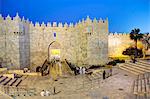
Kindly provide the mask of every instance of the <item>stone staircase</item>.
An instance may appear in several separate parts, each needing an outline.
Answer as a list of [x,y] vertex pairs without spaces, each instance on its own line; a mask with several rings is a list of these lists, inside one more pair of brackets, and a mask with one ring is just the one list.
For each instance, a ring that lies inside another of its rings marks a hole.
[[90,81],[100,79],[102,76],[102,72],[100,71],[101,72],[92,73],[90,76],[90,74],[86,76]]
[[23,96],[34,96],[36,93],[36,89],[34,88],[29,88],[25,85],[21,85],[23,81],[24,83],[25,79],[27,79],[28,76],[22,76],[19,78],[15,78],[13,79],[8,77],[2,76],[0,76],[0,92],[1,92],[9,96],[11,99],[14,98],[16,99],[17,95],[18,97],[22,95]]
[[87,87],[86,88],[88,87],[93,88],[94,87],[98,87],[99,86],[102,79],[102,71],[98,71],[100,72],[97,72],[90,74],[85,75],[83,79],[83,87]]
[[146,61],[142,60],[139,60],[135,63],[131,63],[133,62],[128,61],[122,64],[119,64],[119,68],[123,70],[124,70],[136,75],[143,74],[147,72],[150,72],[150,63]]
[[0,78],[0,85],[9,86],[11,86],[18,87],[20,83],[24,80],[26,76],[22,76],[21,78],[13,78],[15,79],[4,76],[1,75]]
[[138,77],[134,80],[133,85],[132,91],[135,96],[136,96],[136,99],[150,99],[150,72],[148,73],[143,74],[136,76]]

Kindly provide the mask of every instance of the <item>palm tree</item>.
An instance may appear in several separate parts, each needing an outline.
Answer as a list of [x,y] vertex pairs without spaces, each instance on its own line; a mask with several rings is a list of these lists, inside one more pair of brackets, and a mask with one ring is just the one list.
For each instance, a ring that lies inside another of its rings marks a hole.
[[140,33],[140,29],[139,28],[137,29],[133,29],[130,34],[130,39],[133,40],[134,40],[135,44],[135,53],[134,58],[136,58],[138,54],[137,51],[137,41],[141,39],[142,37],[143,39],[143,34]]

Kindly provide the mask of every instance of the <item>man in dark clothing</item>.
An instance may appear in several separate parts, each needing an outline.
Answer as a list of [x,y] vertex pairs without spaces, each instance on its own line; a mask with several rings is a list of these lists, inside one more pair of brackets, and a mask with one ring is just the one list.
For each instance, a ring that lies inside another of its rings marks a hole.
[[2,62],[0,62],[0,68],[2,68]]
[[53,88],[54,94],[56,94],[56,90],[54,86]]
[[105,79],[105,78],[106,73],[104,69],[103,74],[103,79]]

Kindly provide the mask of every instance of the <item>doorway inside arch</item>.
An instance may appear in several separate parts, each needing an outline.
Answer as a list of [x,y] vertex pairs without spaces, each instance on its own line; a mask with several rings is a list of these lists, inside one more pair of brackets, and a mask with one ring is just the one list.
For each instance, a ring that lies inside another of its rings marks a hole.
[[[47,58],[42,67],[42,74],[49,74],[51,78],[54,78],[52,79],[57,80],[57,78],[63,76],[64,73],[66,75],[70,69],[66,63],[65,61],[61,60],[60,61],[61,55],[61,46],[59,42],[55,41],[54,41],[50,43],[48,47],[48,60]],[[46,68],[47,67],[49,68]]]
[[56,42],[57,41],[53,41],[50,46],[49,49],[49,54],[48,58],[49,56],[49,61],[56,60],[58,60],[59,62],[60,58],[61,48],[60,43]]
[[62,72],[63,68],[62,70],[63,67],[60,60],[61,55],[60,57],[61,51],[61,46],[59,42],[55,41],[51,42],[48,48],[48,60],[50,63],[50,73],[51,77],[55,80],[59,77],[63,75],[62,74],[63,70]]

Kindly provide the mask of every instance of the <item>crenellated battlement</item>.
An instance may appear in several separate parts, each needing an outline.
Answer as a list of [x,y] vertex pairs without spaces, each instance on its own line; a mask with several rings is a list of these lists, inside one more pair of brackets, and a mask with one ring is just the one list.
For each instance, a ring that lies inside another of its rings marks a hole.
[[[43,23],[38,22],[34,22],[30,21],[24,17],[20,17],[18,13],[17,12],[16,16],[12,17],[9,15],[5,17],[4,18],[1,14],[0,17],[0,35],[2,34],[4,36],[0,36],[1,40],[2,44],[1,43],[0,48],[5,48],[5,44],[7,47],[8,52],[11,52],[8,57],[13,60],[13,63],[15,68],[29,66],[29,64],[35,64],[36,66],[41,65],[46,58],[47,56],[47,48],[50,43],[54,41],[56,41],[60,43],[62,49],[61,50],[62,52],[60,56],[61,56],[61,60],[67,59],[72,61],[72,63],[77,63],[75,64],[81,65],[84,63],[92,65],[95,64],[103,64],[107,62],[108,55],[107,51],[108,47],[108,18],[104,20],[100,19],[95,19],[97,18],[91,19],[88,15],[84,20],[84,18],[75,23],[69,22],[71,23],[63,22],[65,23],[59,22],[41,22]],[[0,53],[0,57],[3,57],[4,53],[8,53],[5,49],[1,49]],[[102,48],[107,50],[101,50],[96,46],[101,46]],[[98,40],[102,40],[101,41],[106,43],[98,43],[96,42],[101,42]],[[105,55],[102,54],[105,53]]]
[[99,20],[95,18],[93,20],[88,16],[84,19],[78,21],[78,22],[74,23],[50,22],[46,22],[48,23],[42,22],[43,23],[37,22],[34,23],[23,17],[21,18],[17,12],[16,17],[12,17],[9,15],[3,18],[1,14],[0,15],[0,57],[4,57],[5,54],[8,57],[12,60],[11,66],[7,68],[14,68],[18,69],[23,68],[27,66],[33,65],[36,66],[40,66],[47,57],[47,53],[49,53],[47,49],[50,43],[55,41],[59,43],[61,46],[60,60],[62,60],[66,59],[71,61],[71,62],[81,66],[84,64],[94,65],[103,64],[107,63],[108,57],[125,57],[123,56],[122,55],[122,51],[130,46],[134,45],[134,41],[130,39],[129,34],[130,33],[124,33],[110,32],[109,34],[108,27],[108,17],[104,20],[100,18]]
[[126,33],[124,32],[125,33],[120,32],[122,33],[118,32],[110,32],[109,35],[112,36],[128,36],[129,34],[130,33]]
[[94,20],[90,19],[90,18],[88,15],[86,19],[82,19],[82,21],[78,20],[80,21],[74,24],[70,22],[68,25],[68,23],[64,23],[64,25],[62,22],[56,23],[58,22],[54,22],[50,23],[51,22],[43,23],[45,22],[39,23],[40,22],[31,23],[33,22],[28,20],[30,19],[25,19],[24,16],[21,18],[18,13],[17,13],[15,17],[11,17],[10,15],[7,15],[7,17],[2,17],[1,13],[0,16],[0,20],[4,21],[2,22],[9,21],[14,21],[12,22],[17,21],[18,22],[27,23],[31,25],[29,26],[38,27],[56,27],[60,28],[61,27],[62,28],[63,27],[67,28],[66,27],[70,28],[75,27],[79,25],[90,24],[102,24],[100,25],[104,24],[108,24],[108,19],[104,20],[101,19],[101,17],[98,21],[95,17]]
[[[129,38],[130,33],[122,32],[111,32],[110,31],[109,36],[114,36],[112,37],[119,36],[121,37],[122,36],[128,36]],[[150,34],[148,34],[149,35],[150,37]]]
[[23,17],[21,18],[17,12],[16,17],[12,17],[9,15],[3,18],[1,14],[0,15],[0,50],[0,57],[2,57],[7,53],[9,52],[8,56],[12,61],[12,63],[14,67],[10,66],[10,68],[23,68],[30,65],[40,66],[47,57],[48,50],[47,49],[49,45],[52,42],[57,41],[61,46],[60,60],[64,60],[65,59],[69,60],[73,63],[78,64],[80,67],[84,64],[94,65],[107,63],[108,57],[108,56],[113,57],[123,56],[122,55],[122,51],[126,48],[133,44],[134,44],[133,40],[130,40],[129,35],[129,33],[124,33],[110,32],[109,34],[108,27],[108,17],[104,20],[100,18],[99,20],[95,18],[92,20],[88,15],[84,20],[84,18],[75,23],[71,23],[53,22],[46,22],[48,23],[42,22],[43,23],[37,22],[34,23]]
[[[101,26],[105,25],[108,26],[108,19],[107,17],[104,21],[101,17],[98,21],[95,17],[93,20],[89,18],[91,17],[87,16],[86,19],[82,18],[82,20],[80,20],[76,23],[75,24],[70,22],[69,24],[65,22],[66,23],[58,22],[60,23],[54,22],[46,22],[48,23],[43,22],[41,23],[37,22],[33,23],[32,21],[29,21],[29,19],[25,19],[23,15],[22,19],[17,12],[15,17],[11,17],[10,15],[7,15],[7,17],[3,17],[0,13],[0,21],[5,22],[3,23],[8,23],[4,25],[8,26],[6,25],[8,25],[9,22],[12,25],[17,25],[15,26],[19,25],[17,26],[22,27],[24,26],[24,28],[26,24],[27,25],[31,28],[34,29],[42,28],[40,29],[48,28],[46,29],[61,28],[59,29],[64,28],[74,28],[82,26],[91,25],[89,26],[97,25]],[[118,36],[116,37],[121,36],[127,36],[130,34],[128,33],[121,33],[115,32],[111,32],[110,31],[109,36],[114,36],[112,37]],[[14,30],[14,32],[12,33],[17,34],[21,34],[22,36],[23,32],[23,31],[18,30]]]

